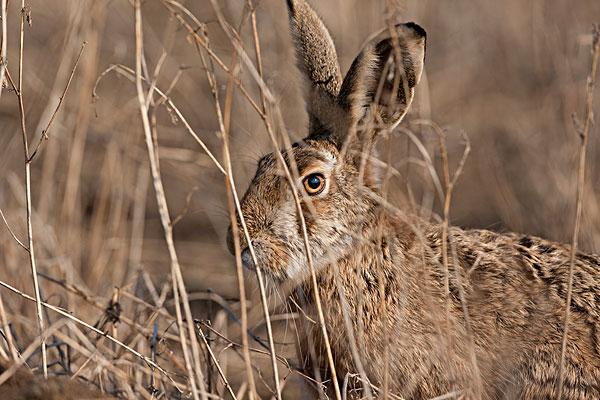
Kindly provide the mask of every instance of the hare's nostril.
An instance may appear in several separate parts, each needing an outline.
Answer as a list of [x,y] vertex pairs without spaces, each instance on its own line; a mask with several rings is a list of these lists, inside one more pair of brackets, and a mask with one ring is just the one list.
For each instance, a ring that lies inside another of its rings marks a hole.
[[248,247],[247,247],[242,251],[241,256],[241,260],[244,267],[249,270],[256,270],[255,265],[252,259],[252,257],[250,251]]

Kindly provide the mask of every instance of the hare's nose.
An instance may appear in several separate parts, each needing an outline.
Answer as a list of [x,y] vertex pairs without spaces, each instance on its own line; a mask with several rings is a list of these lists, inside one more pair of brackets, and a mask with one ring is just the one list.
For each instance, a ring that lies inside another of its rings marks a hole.
[[247,246],[243,251],[242,250],[241,257],[242,265],[247,269],[252,271],[256,269],[249,249]]

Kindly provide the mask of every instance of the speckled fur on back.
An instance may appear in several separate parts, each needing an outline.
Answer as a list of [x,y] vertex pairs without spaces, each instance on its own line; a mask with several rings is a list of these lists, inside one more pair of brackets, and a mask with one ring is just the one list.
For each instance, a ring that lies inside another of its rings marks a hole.
[[[290,184],[299,191],[318,282],[336,368],[340,379],[358,372],[356,353],[370,382],[406,399],[427,399],[453,392],[464,398],[501,399],[544,399],[557,398],[569,263],[569,247],[528,236],[449,228],[447,275],[442,256],[442,227],[390,207],[381,198],[374,142],[380,132],[394,128],[407,112],[423,68],[425,49],[425,30],[413,23],[396,25],[394,33],[387,31],[366,45],[342,80],[333,41],[324,25],[305,0],[287,0],[299,68],[305,80],[305,94],[310,121],[307,138],[283,153],[287,166],[297,168],[299,180],[289,183],[275,154],[268,154],[260,160],[256,174],[241,203],[258,263],[274,283],[293,283],[307,294],[313,289],[305,283],[309,271],[300,222]],[[600,256],[578,254],[576,258],[568,339],[564,365],[563,399],[600,399]],[[322,341],[315,326],[308,342],[316,343],[317,359],[312,361],[327,374]],[[344,309],[349,319],[356,342],[346,332]],[[242,254],[245,266],[253,268],[247,249]],[[242,237],[242,247],[249,246]]]

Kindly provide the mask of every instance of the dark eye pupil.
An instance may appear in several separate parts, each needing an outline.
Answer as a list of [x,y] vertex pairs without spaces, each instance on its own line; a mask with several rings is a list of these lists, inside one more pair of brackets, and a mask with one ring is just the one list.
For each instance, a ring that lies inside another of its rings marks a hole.
[[316,175],[313,175],[309,177],[307,181],[308,186],[312,189],[317,189],[320,187],[321,183],[321,179],[320,177]]

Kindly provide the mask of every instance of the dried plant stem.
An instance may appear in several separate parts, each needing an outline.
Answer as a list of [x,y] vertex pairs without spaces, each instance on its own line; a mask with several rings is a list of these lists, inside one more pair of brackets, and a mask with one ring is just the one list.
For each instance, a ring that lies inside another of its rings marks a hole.
[[[250,400],[258,399],[253,373],[249,348],[248,331],[248,317],[243,268],[241,261],[241,252],[239,234],[235,213],[235,206],[232,193],[232,188],[229,179],[226,179],[226,185],[228,196],[228,207],[230,215],[230,221],[234,243],[234,248],[236,263],[236,272],[240,297],[240,317],[242,344],[242,350],[249,389],[248,396]],[[231,163],[229,157],[225,161],[226,166],[231,172]],[[224,142],[229,139],[224,137]]]
[[234,400],[238,400],[230,384],[229,383],[225,374],[219,363],[217,358],[212,350],[204,333],[200,327],[198,327],[197,331],[199,335],[202,339],[213,363],[214,363],[218,371],[220,376],[224,383],[229,393]]
[[[26,207],[26,216],[28,243],[27,247],[28,251],[36,302],[37,322],[40,336],[44,334],[44,317],[42,311],[40,289],[39,285],[34,247],[32,220],[31,177],[31,164],[29,155],[27,131],[26,127],[22,88],[23,76],[23,58],[24,28],[26,13],[24,0],[22,0],[21,5],[20,40],[19,54],[18,87],[13,81],[7,68],[5,68],[6,75],[18,99],[19,106],[20,124],[23,144],[25,171]],[[44,377],[47,377],[47,354],[45,337],[41,336],[41,340],[42,366]]]
[[[229,147],[229,134],[233,96],[233,86],[234,74],[230,74],[227,84],[227,89],[225,103],[223,127],[223,154],[225,166],[227,172],[226,179],[226,185],[230,223],[234,244],[234,249],[236,265],[236,271],[240,300],[240,310],[242,350],[245,366],[246,377],[248,385],[248,396],[250,400],[258,399],[253,373],[249,347],[247,302],[243,268],[241,260],[241,252],[239,232],[236,215],[236,207],[234,203],[233,192],[233,188],[231,184],[232,168]],[[236,53],[233,54],[234,61],[237,65],[237,58]]]
[[[259,113],[262,117],[276,154],[290,184],[294,197],[297,210],[299,214],[303,233],[304,245],[311,274],[315,298],[319,317],[320,325],[323,335],[334,386],[337,399],[341,399],[341,395],[338,382],[327,332],[321,305],[320,296],[316,282],[316,273],[313,265],[307,233],[305,220],[292,174],[281,154],[268,114],[267,103],[274,104],[273,97],[265,83],[262,77],[262,65],[260,47],[256,25],[256,21],[255,14],[253,14],[253,31],[256,57],[258,70],[254,66],[245,52],[237,37],[230,31],[229,26],[225,21],[215,1],[211,0],[218,19],[222,28],[228,36],[238,55],[245,63],[261,90],[261,96],[262,108]],[[249,246],[251,254],[254,264],[258,265],[252,246]],[[250,244],[250,240],[243,218],[242,223],[247,240]],[[270,324],[267,320],[267,329],[270,330]],[[259,267],[256,272],[260,272]],[[260,279],[259,275],[259,284],[261,284]],[[251,2],[249,3],[252,10]]]
[[3,332],[6,339],[7,345],[11,354],[13,361],[16,362],[19,360],[19,355],[16,347],[14,343],[12,332],[11,332],[6,313],[3,300],[1,293],[0,294],[0,318],[2,325]]
[[[225,64],[214,52],[208,45],[208,44],[189,23],[185,21],[179,13],[172,9],[173,7],[183,11],[189,18],[193,20],[199,27],[201,24],[193,14],[178,2],[173,0],[162,0],[164,5],[188,32],[194,39],[196,43],[200,44],[207,52],[207,53],[225,73],[230,74],[229,68]],[[256,112],[260,115],[264,117],[260,108],[252,98],[242,83],[239,78],[235,77],[235,82],[246,99]]]
[[27,246],[18,238],[8,223],[2,210],[1,208],[0,211],[0,216],[2,219],[9,232],[13,238],[22,248],[28,252],[29,250]]
[[561,355],[559,369],[558,398],[561,398],[564,384],[563,378],[566,349],[568,337],[568,333],[572,295],[572,290],[575,260],[577,250],[579,230],[580,230],[583,199],[584,193],[587,144],[588,145],[590,129],[593,124],[593,96],[600,54],[600,25],[595,25],[592,34],[593,38],[592,45],[592,58],[590,72],[587,81],[586,101],[585,110],[585,119],[582,126],[575,126],[580,139],[576,200],[576,211],[570,252],[569,269],[565,310],[564,325],[561,347]]
[[37,338],[22,352],[21,357],[0,374],[0,385],[4,384],[26,361],[35,352],[37,348],[40,344],[42,337],[46,337],[51,335],[58,329],[65,325],[69,321],[66,319],[60,319],[50,326],[48,328],[44,333],[44,335]]
[[279,375],[276,360],[276,355],[270,318],[262,268],[258,262],[252,243],[246,223],[242,213],[240,200],[239,199],[233,178],[230,175],[230,183],[232,187],[232,192],[234,201],[246,240],[249,245],[251,256],[253,263],[257,266],[256,270],[264,316],[267,329],[271,360],[274,376],[277,400],[281,400],[281,390],[279,382]]
[[[195,400],[200,398],[204,400],[208,398],[206,393],[200,361],[200,352],[186,290],[173,240],[172,229],[165,193],[157,162],[156,151],[152,136],[146,100],[142,84],[142,57],[143,45],[142,18],[140,4],[140,0],[135,0],[134,4],[135,14],[135,21],[136,57],[135,80],[141,114],[155,192],[160,216],[171,261],[171,270],[173,282],[174,299],[176,304],[177,317],[182,349],[193,394]],[[188,335],[191,342],[191,356],[185,336],[184,323],[179,308],[181,303],[183,305],[188,331]],[[200,390],[199,394],[197,384]],[[196,376],[194,379],[194,371]]]
[[[274,376],[275,392],[277,399],[281,400],[281,392],[275,347],[273,338],[272,327],[269,313],[268,304],[262,268],[258,263],[242,211],[233,175],[228,174],[227,177],[234,203],[246,241],[248,244],[253,262],[257,266],[256,270],[263,314],[265,318],[272,367]],[[205,67],[207,71],[207,75],[213,96],[218,120],[221,132],[224,137],[228,137],[226,131],[219,101],[218,90],[214,74],[208,67],[206,61],[202,58]],[[231,167],[229,149],[224,143],[224,150],[228,153],[226,157],[229,161],[229,170],[231,173]]]
[[[284,159],[280,151],[269,119],[267,115],[267,103],[275,104],[274,98],[264,81],[262,77],[262,66],[260,54],[260,47],[255,20],[253,27],[255,50],[257,59],[258,69],[254,67],[253,63],[249,59],[237,37],[233,35],[225,21],[215,1],[211,0],[214,9],[220,24],[225,33],[227,34],[232,44],[256,81],[261,90],[262,112],[269,136],[276,151],[275,152],[290,184],[294,198],[297,211],[299,215],[303,237],[303,241],[308,263],[320,327],[323,335],[328,362],[331,372],[336,399],[341,400],[342,398],[340,390],[327,330],[318,287],[316,275],[309,244],[306,223],[293,176]],[[252,247],[250,246],[253,262],[257,265],[255,256]]]
[[[51,310],[83,326],[101,336],[106,338],[132,354],[143,361],[150,366],[155,368],[162,373],[177,387],[179,386],[172,380],[169,373],[149,358],[146,357],[129,346],[110,335],[82,320],[74,316],[69,312],[59,307],[44,302],[40,302],[42,306]],[[0,286],[1,286],[26,299],[35,302],[35,298],[0,280]]]
[[[202,148],[221,173],[226,174],[225,170],[212,153],[200,138],[197,133],[193,130],[179,109],[168,96],[168,91],[164,92],[154,86],[153,91],[157,93],[175,113],[177,117],[183,124],[188,132]],[[113,71],[135,82],[136,76],[135,71],[128,67],[120,64],[114,64],[101,73],[93,89],[93,96],[96,97],[96,88],[100,80],[107,74],[112,71]],[[150,85],[144,77],[141,77],[142,81]]]
[[[444,279],[446,302],[446,329],[450,329],[449,322],[450,309],[449,272],[449,265],[448,254],[451,250],[453,257],[454,265],[457,265],[456,246],[449,231],[450,225],[450,208],[453,192],[457,182],[462,173],[471,149],[470,142],[467,135],[463,132],[463,137],[465,144],[463,154],[456,170],[451,179],[445,132],[436,124],[430,121],[422,120],[417,120],[416,122],[430,126],[437,133],[439,140],[440,152],[442,160],[444,185],[445,189],[443,207],[442,236],[442,263],[445,275]],[[472,364],[474,369],[478,373],[473,378],[473,387],[477,391],[476,396],[481,396],[480,391],[482,387],[480,371],[474,351],[473,339],[470,319],[466,302],[460,280],[460,272],[455,272],[463,311],[465,328],[471,342],[469,349]]]
[[0,99],[1,97],[2,91],[4,84],[5,72],[7,60],[7,0],[1,0],[0,5],[1,8],[0,13],[1,20],[2,38],[0,50]]
[[[69,336],[64,334],[59,331],[55,333],[56,337],[83,355],[87,357],[87,360],[91,360],[92,358],[105,368],[110,371],[123,382],[128,382],[132,381],[131,377],[125,372],[115,367],[114,364],[98,353],[97,348],[89,342],[83,333],[75,326],[70,326],[70,331],[74,333],[86,346],[82,345]],[[146,387],[143,387],[132,382],[136,386],[137,392],[135,395],[128,385],[123,385],[124,390],[127,391],[128,397],[126,398],[143,398],[149,400],[157,398],[150,394]],[[175,384],[176,389],[181,393],[181,389]],[[70,321],[68,325],[72,325]]]
[[29,157],[28,161],[31,162],[38,153],[43,142],[48,139],[48,133],[51,126],[63,102],[73,78],[80,59],[85,47],[85,45],[88,43],[84,41],[76,59],[65,87],[59,99],[59,101],[55,109],[50,118],[46,128],[42,130],[39,141]]

